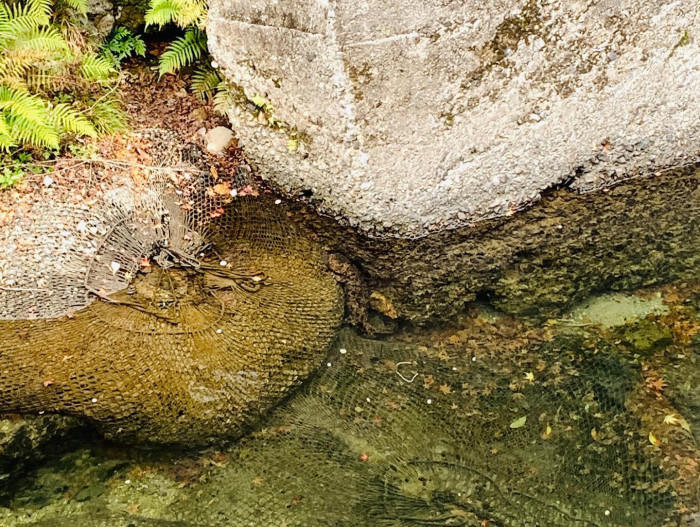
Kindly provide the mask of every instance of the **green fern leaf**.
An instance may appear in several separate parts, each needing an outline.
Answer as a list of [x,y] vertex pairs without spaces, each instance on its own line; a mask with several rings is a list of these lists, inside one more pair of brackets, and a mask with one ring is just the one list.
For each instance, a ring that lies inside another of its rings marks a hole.
[[191,27],[185,32],[184,36],[180,37],[171,43],[166,50],[160,57],[158,72],[161,77],[166,74],[180,69],[194,62],[201,57],[202,53],[206,51],[207,47],[206,35],[197,28]]
[[0,86],[0,111],[9,130],[14,143],[25,143],[40,147],[57,148],[59,144],[59,134],[55,127],[51,125],[49,110],[42,98],[22,91],[9,88],[5,86]]
[[110,78],[116,71],[115,66],[106,59],[93,53],[89,53],[84,55],[81,66],[81,75],[87,80],[102,83],[108,82]]
[[0,39],[11,39],[24,32],[28,32],[40,27],[48,25],[50,21],[51,7],[51,2],[44,0],[29,0],[24,6],[19,3],[9,5],[2,1],[2,9],[0,12]]
[[80,14],[85,15],[87,14],[87,0],[64,0],[66,4],[72,8]]
[[218,72],[210,66],[206,65],[207,66],[200,66],[192,76],[192,81],[191,83],[194,93],[202,99],[206,99],[212,97],[216,92],[216,90],[222,80]]
[[0,115],[0,151],[6,151],[13,147],[17,146],[11,133],[10,127],[8,125],[4,117],[4,115]]
[[223,115],[227,113],[235,103],[235,99],[233,91],[228,87],[224,81],[221,81],[217,87],[216,93],[213,99],[213,103],[215,111]]
[[121,110],[119,100],[112,98],[98,100],[89,110],[89,115],[90,119],[94,125],[96,130],[100,134],[108,134],[123,130],[127,128],[128,120],[127,115]]
[[51,123],[60,131],[67,131],[82,136],[97,137],[97,132],[93,124],[82,114],[67,104],[61,103],[51,109]]
[[151,0],[149,7],[145,16],[146,27],[154,25],[161,27],[169,23],[174,23],[182,28],[192,25],[203,26],[207,10],[207,4],[200,0]]
[[6,50],[15,49],[31,50],[43,53],[47,56],[58,53],[63,54],[67,54],[68,50],[68,46],[64,38],[56,28],[52,27],[39,27],[31,30],[18,33],[11,45]]

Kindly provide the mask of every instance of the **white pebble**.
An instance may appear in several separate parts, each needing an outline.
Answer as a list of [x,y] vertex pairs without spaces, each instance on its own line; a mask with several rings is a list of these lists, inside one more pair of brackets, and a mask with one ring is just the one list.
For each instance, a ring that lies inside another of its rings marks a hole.
[[223,330],[222,332],[222,329],[217,329],[216,332],[218,334],[222,334]]
[[281,202],[281,199],[276,199],[274,203],[277,205],[281,204],[282,200]]
[[220,261],[220,265],[223,266],[227,266],[228,264],[229,263],[225,260],[221,260],[223,261]]
[[93,403],[97,403],[98,399],[96,398],[92,398],[91,401]]
[[474,355],[472,358],[472,362],[475,362],[476,361],[476,357]]
[[366,399],[366,400],[368,403],[372,401],[371,400],[368,396]]
[[428,403],[426,404],[432,404],[432,399],[428,398],[426,402]]
[[125,480],[125,484],[127,484],[127,485],[131,483],[131,481],[132,480],[129,479]]
[[610,510],[605,510],[604,514],[606,515],[604,516],[610,516],[611,513]]
[[348,351],[344,348],[340,348],[339,350],[340,354],[346,354],[347,352]]
[[327,364],[328,367],[331,367],[332,365],[331,361],[330,363],[329,361]]

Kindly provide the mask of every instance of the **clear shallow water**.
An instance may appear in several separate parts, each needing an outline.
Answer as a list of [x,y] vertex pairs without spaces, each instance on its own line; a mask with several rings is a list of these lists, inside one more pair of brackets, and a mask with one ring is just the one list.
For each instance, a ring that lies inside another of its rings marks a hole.
[[486,307],[477,308],[448,326],[405,332],[386,340],[370,340],[344,329],[317,374],[241,441],[200,451],[147,450],[92,443],[47,462],[16,483],[12,497],[0,506],[0,525],[338,526],[413,525],[516,526],[628,526],[697,525],[700,423],[700,284],[685,284],[647,291],[591,299],[561,319],[536,324],[499,315]]

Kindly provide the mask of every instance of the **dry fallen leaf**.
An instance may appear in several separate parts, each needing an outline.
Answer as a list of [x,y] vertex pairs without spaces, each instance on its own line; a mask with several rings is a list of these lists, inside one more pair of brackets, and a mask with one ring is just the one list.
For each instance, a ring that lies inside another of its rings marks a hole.
[[214,193],[221,196],[229,196],[231,192],[231,187],[229,183],[230,182],[225,181],[223,182],[218,184],[213,187]]
[[648,437],[649,441],[652,445],[657,446],[661,443],[660,442],[653,433],[654,432],[650,432]]

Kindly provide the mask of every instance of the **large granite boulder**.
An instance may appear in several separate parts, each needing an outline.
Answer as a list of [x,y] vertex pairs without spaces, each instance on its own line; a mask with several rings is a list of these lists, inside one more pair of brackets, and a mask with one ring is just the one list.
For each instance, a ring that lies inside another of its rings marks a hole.
[[382,235],[416,236],[511,212],[538,199],[545,188],[564,183],[586,191],[621,179],[698,160],[700,149],[700,17],[696,0],[607,0],[595,2],[570,1],[380,0],[211,0],[207,32],[211,51],[231,85],[230,119],[249,158],[258,165],[260,174],[284,190],[312,197],[318,208]]

